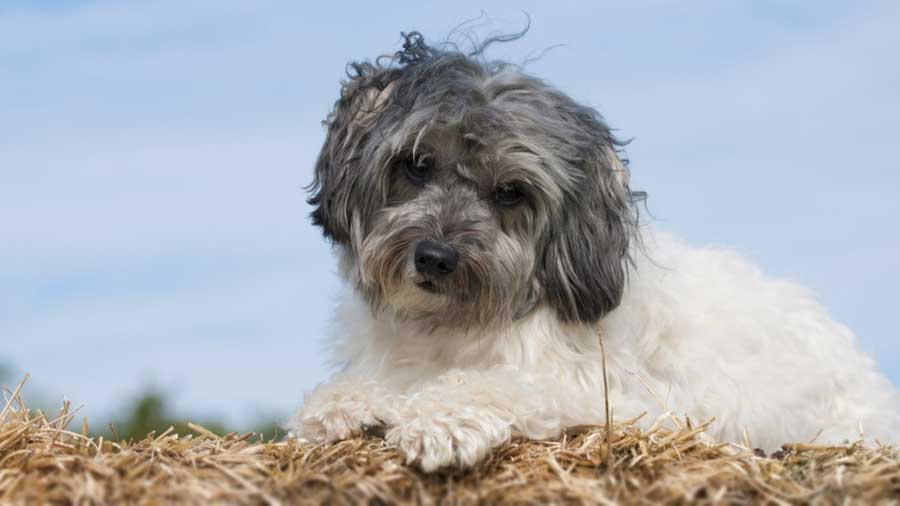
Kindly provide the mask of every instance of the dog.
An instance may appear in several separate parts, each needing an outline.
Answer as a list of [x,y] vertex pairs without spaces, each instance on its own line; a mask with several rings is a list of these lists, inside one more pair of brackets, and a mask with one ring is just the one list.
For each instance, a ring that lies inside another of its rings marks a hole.
[[332,243],[346,288],[336,312],[332,356],[340,371],[309,394],[289,425],[292,436],[314,442],[344,440],[374,429],[423,470],[471,467],[514,435],[538,439],[557,437],[565,426],[605,423],[604,398],[620,420],[644,414],[651,421],[671,410],[697,420],[716,418],[708,433],[718,439],[774,450],[786,442],[839,442],[866,437],[868,441],[894,442],[900,434],[900,395],[855,344],[851,330],[833,320],[804,288],[768,278],[741,257],[725,250],[693,248],[641,224],[638,215],[642,194],[629,189],[629,168],[620,143],[601,115],[516,66],[483,58],[484,44],[469,55],[452,46],[431,47],[418,32],[404,34],[403,48],[392,56],[351,64],[339,98],[325,123],[327,134],[310,188],[313,221]]

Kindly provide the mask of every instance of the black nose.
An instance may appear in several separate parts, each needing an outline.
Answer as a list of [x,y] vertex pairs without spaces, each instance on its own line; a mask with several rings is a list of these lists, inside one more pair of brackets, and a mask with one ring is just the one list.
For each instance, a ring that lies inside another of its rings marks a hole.
[[453,272],[457,265],[459,256],[456,250],[448,244],[434,241],[422,241],[417,246],[415,252],[415,263],[417,271],[422,274],[437,277],[444,276]]

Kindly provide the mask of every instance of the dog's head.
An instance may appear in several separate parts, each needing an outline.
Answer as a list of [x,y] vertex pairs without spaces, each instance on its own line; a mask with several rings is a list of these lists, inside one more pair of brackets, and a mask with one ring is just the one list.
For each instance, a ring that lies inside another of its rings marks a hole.
[[506,64],[485,62],[479,57],[428,47],[417,32],[405,36],[404,49],[387,61],[355,63],[327,122],[327,137],[317,162],[312,190],[313,220],[340,249],[345,273],[377,310],[391,310],[401,317],[419,320],[432,328],[505,325],[541,304],[552,306],[562,321],[593,323],[621,302],[629,245],[636,228],[635,210],[628,187],[628,171],[616,152],[619,144],[597,111],[582,106],[549,85]]

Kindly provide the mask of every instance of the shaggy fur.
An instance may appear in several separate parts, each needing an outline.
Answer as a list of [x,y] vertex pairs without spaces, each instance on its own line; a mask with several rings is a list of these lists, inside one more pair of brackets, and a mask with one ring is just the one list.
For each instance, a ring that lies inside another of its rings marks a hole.
[[[447,466],[469,467],[517,432],[531,438],[552,438],[564,427],[604,421],[600,339],[605,345],[610,403],[617,419],[649,412],[651,421],[670,409],[696,419],[718,417],[711,434],[734,442],[748,436],[754,445],[771,450],[788,441],[852,439],[861,435],[895,442],[900,434],[900,401],[894,389],[854,345],[851,331],[832,320],[808,293],[793,284],[767,279],[734,253],[686,247],[674,239],[637,228],[636,194],[629,189],[628,171],[617,150],[620,145],[600,115],[512,65],[483,61],[481,48],[471,55],[429,47],[413,32],[395,57],[351,65],[350,78],[326,123],[328,134],[317,164],[312,189],[313,219],[334,245],[348,287],[336,316],[334,359],[344,367],[336,376],[310,393],[290,426],[295,436],[314,441],[339,441],[374,427],[383,428],[387,440],[427,471]],[[449,257],[422,256],[422,244],[435,245]]]

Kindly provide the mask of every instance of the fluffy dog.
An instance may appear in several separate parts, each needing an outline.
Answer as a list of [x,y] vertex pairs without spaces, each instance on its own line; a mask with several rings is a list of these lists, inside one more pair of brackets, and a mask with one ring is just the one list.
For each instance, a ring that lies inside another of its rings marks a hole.
[[669,410],[697,419],[716,417],[712,435],[769,449],[790,441],[838,441],[860,437],[896,442],[900,429],[900,402],[893,386],[854,345],[852,332],[832,320],[805,290],[792,284],[763,277],[756,268],[729,251],[690,248],[669,237],[638,229],[637,194],[629,190],[628,166],[620,157],[620,144],[600,115],[517,67],[445,47],[431,48],[414,32],[395,56],[351,65],[350,78],[326,123],[327,137],[316,165],[312,189],[313,221],[332,242],[348,287],[337,312],[333,359],[343,367],[331,380],[309,393],[290,427],[294,436],[317,442],[349,438],[369,428],[382,428],[387,441],[427,471],[446,466],[469,467],[515,433],[531,438],[553,438],[566,426],[605,422],[600,339],[605,347],[610,405],[619,419],[647,413],[650,421]]

